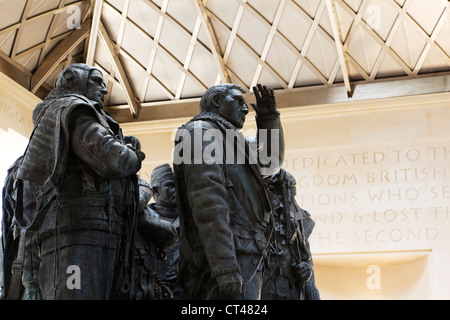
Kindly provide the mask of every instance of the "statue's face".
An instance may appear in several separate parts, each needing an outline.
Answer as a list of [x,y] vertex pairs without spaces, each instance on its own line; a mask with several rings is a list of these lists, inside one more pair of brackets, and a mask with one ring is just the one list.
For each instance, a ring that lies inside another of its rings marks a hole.
[[176,205],[176,191],[175,184],[174,180],[170,179],[166,179],[164,180],[158,184],[158,188],[156,193],[154,194],[155,202],[160,205],[171,207]]
[[89,78],[87,83],[86,92],[86,97],[98,103],[102,108],[104,101],[104,97],[107,93],[108,92],[105,85],[103,81],[103,77],[102,73],[98,70],[94,70],[90,73]]
[[217,112],[220,115],[234,125],[237,129],[242,129],[244,124],[246,115],[249,111],[246,102],[240,90],[233,89],[228,92],[227,96],[222,99],[219,103],[220,106]]

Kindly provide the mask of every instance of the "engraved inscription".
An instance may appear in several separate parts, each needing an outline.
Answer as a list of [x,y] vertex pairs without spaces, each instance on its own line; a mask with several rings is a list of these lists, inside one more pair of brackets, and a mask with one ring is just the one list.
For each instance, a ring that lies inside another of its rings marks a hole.
[[297,181],[297,201],[301,207],[310,212],[316,223],[315,229],[311,237],[312,244],[317,251],[328,251],[332,245],[336,249],[341,248],[370,250],[367,246],[373,245],[373,249],[386,244],[397,246],[401,248],[437,241],[450,226],[450,141],[412,143],[408,145],[378,145],[351,149],[347,148],[290,151],[286,156],[284,168],[295,176]]

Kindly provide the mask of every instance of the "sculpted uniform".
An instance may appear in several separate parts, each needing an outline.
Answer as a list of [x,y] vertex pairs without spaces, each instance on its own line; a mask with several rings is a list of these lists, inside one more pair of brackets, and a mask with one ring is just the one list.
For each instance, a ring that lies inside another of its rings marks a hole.
[[[68,66],[76,76],[69,87],[64,81],[63,72],[58,78],[55,88],[33,111],[33,118],[36,128],[18,175],[22,179],[35,183],[39,186],[35,195],[35,204],[53,201],[38,234],[41,262],[39,270],[39,281],[43,299],[95,299],[128,298],[132,285],[132,250],[136,215],[135,210],[138,196],[136,174],[140,168],[144,155],[130,145],[126,145],[119,125],[102,110],[101,106],[83,96],[90,75],[95,69],[83,64]],[[67,279],[71,274],[78,271],[78,278]]]
[[149,184],[140,179],[139,182],[140,196],[137,229],[135,261],[136,275],[136,287],[135,300],[152,300],[159,299],[159,291],[161,290],[156,282],[158,273],[158,262],[164,258],[164,250],[173,246],[178,239],[176,228],[171,223],[160,218],[158,214],[151,209],[151,205],[148,205],[152,192]]
[[[199,164],[195,164],[193,143],[189,163],[174,164],[177,192],[177,199],[180,216],[180,280],[184,287],[184,299],[248,299],[253,300],[260,299],[262,258],[265,254],[267,236],[266,231],[272,209],[270,197],[262,179],[259,165],[249,163],[248,143],[240,132],[241,138],[247,147],[245,164],[237,164],[236,159],[230,164],[225,161],[225,155],[222,163],[207,164],[204,160]],[[225,130],[236,130],[236,127],[219,115],[209,112],[202,112],[181,128],[188,135],[178,141],[194,141],[195,136],[201,135],[208,129],[220,130],[225,144]],[[220,292],[216,279],[223,274],[243,278],[243,295],[228,296]],[[257,128],[281,128],[280,117],[264,120],[261,116]],[[202,153],[209,144],[202,142]],[[178,132],[177,137],[181,136],[183,132]],[[223,145],[224,153],[227,148]]]
[[[156,167],[152,172],[151,177],[151,185],[155,191],[155,202],[148,206],[149,210],[162,219],[170,223],[177,232],[178,236],[179,228],[178,210],[176,204],[176,194],[174,176],[172,168],[167,163]],[[172,246],[165,250],[165,259],[160,259],[157,261],[158,269],[158,278],[162,291],[162,299],[171,300],[169,299],[181,300],[183,293],[183,289],[178,280],[176,270],[178,268],[179,256],[179,242],[177,237],[177,242]]]
[[308,239],[315,225],[308,212],[299,207],[295,199],[296,191],[296,182],[294,177],[282,168],[278,173],[265,179],[269,188],[278,198],[282,205],[273,213],[274,233],[269,246],[269,258],[266,262],[263,276],[262,299],[271,300],[320,300],[319,292],[315,286],[314,278],[312,257],[310,251]]
[[[157,260],[158,278],[163,294],[162,298],[167,300],[174,299],[178,300],[182,298],[183,289],[179,283],[176,272],[177,265],[179,261],[179,240],[175,244],[165,250],[165,258]],[[178,219],[178,212],[177,208],[170,208],[153,203],[149,205],[149,209],[161,219],[166,221],[171,224],[178,235],[179,224]]]

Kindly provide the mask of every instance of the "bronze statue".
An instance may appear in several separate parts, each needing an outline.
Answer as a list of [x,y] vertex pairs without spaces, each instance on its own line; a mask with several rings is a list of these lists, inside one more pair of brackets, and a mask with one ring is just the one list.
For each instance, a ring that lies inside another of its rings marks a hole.
[[161,299],[161,289],[157,281],[158,267],[158,261],[166,259],[165,250],[173,246],[178,239],[177,232],[174,226],[169,222],[164,220],[150,208],[149,202],[154,193],[149,183],[139,178],[139,186],[140,194],[139,199],[137,228],[135,260],[135,281],[136,285],[134,299],[139,300],[150,300]]
[[[174,176],[173,171],[170,165],[166,163],[156,167],[152,172],[150,181],[152,190],[154,191],[154,203],[149,204],[148,208],[152,211],[154,215],[158,215],[161,219],[171,223],[176,230],[178,235],[179,225],[178,210],[176,204],[176,193]],[[182,299],[183,289],[177,278],[176,269],[178,265],[179,255],[179,241],[165,251],[166,258],[157,260],[158,270],[158,282],[162,291],[162,299],[167,300],[178,300]]]
[[[258,128],[257,142],[259,148],[253,148],[240,131],[243,127],[246,115],[249,111],[240,87],[232,84],[221,84],[210,88],[204,93],[200,102],[200,113],[183,126],[178,129],[175,139],[174,160],[174,171],[176,180],[177,202],[180,218],[180,251],[179,276],[184,288],[184,299],[259,299],[261,293],[263,260],[267,252],[267,227],[270,220],[273,199],[266,188],[262,177],[279,168],[282,163],[284,155],[284,138],[279,113],[276,108],[274,92],[261,85],[254,88],[256,103],[252,105],[256,112],[256,121]],[[278,155],[270,161],[261,157],[263,151]]]
[[271,192],[276,195],[282,205],[274,211],[272,216],[274,229],[273,236],[270,240],[269,251],[269,256],[265,263],[263,274],[263,278],[262,299],[269,300],[319,300],[320,296],[315,284],[313,266],[313,262],[308,239],[314,227],[314,222],[308,212],[299,207],[295,199],[296,191],[296,182],[294,177],[283,169],[280,169],[280,171],[272,176],[265,179]]
[[[102,109],[104,96],[107,92],[101,72],[96,68],[83,64],[73,64],[61,72],[56,80],[55,87],[43,101],[32,111],[35,128],[16,177],[24,183],[24,215],[29,217],[34,227],[39,226],[35,234],[40,255],[39,278],[40,291],[43,299],[129,299],[133,295],[134,277],[134,238],[137,216],[138,189],[136,173],[140,170],[144,154],[125,139],[118,124]],[[27,206],[27,202],[33,203],[35,207]],[[26,191],[32,189],[32,193]]]

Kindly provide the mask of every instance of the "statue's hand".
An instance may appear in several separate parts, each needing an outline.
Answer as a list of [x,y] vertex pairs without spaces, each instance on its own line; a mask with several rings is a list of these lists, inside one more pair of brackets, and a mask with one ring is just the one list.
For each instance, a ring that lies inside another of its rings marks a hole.
[[139,150],[134,149],[138,157],[141,162],[144,160],[145,160],[146,157],[145,153]]
[[256,99],[256,104],[252,103],[251,104],[258,116],[270,115],[277,111],[275,98],[273,89],[269,89],[265,86],[259,84],[255,87],[253,87],[254,94]]
[[141,145],[140,140],[133,136],[125,136],[124,139],[124,141],[126,145],[131,147],[136,153],[140,161],[142,161],[146,158],[145,153],[141,151]]
[[233,272],[231,273],[224,274],[216,277],[216,280],[219,286],[219,290],[223,293],[227,295],[235,295],[240,294],[242,293],[242,289],[243,283],[242,276],[237,272]]
[[124,140],[125,144],[129,144],[130,145],[137,150],[141,150],[141,144],[138,138],[137,138],[133,136],[124,136]]
[[312,269],[310,265],[306,262],[301,262],[300,264],[296,264],[292,266],[294,273],[295,278],[300,282],[308,282],[312,275]]

